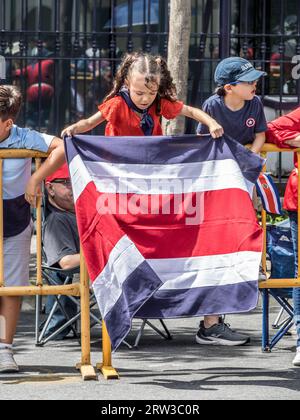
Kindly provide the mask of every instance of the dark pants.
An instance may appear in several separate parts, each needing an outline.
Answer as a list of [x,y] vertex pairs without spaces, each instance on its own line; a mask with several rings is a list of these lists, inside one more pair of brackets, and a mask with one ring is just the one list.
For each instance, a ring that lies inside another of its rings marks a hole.
[[[50,322],[45,333],[46,337],[50,335],[56,331],[69,320],[65,316],[60,307],[58,306],[52,317]],[[71,318],[75,316],[77,312],[77,305],[66,296],[60,296],[60,303],[64,310],[68,315]],[[55,296],[48,296],[46,303],[46,314],[49,315],[56,301]],[[54,340],[61,340],[65,338],[71,330],[71,326],[69,326],[54,338]],[[55,282],[62,285],[65,281],[65,277],[58,274],[56,274]]]
[[[297,212],[290,212],[289,214],[290,218],[292,238],[294,250],[295,258],[295,275],[297,278],[298,274],[298,216]],[[297,343],[297,347],[299,347],[300,349],[300,288],[294,288],[293,290],[294,310],[294,319],[297,330],[298,338]]]

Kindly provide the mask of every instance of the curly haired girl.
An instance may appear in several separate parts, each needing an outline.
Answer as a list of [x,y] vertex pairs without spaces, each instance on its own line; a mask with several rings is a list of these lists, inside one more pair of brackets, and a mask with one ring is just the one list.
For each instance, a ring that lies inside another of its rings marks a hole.
[[61,136],[70,136],[90,131],[105,120],[108,122],[105,133],[108,136],[157,136],[162,135],[161,118],[162,116],[169,120],[181,115],[192,118],[208,126],[210,133],[214,139],[223,135],[223,128],[213,119],[202,111],[185,105],[177,99],[176,87],[174,83],[165,60],[159,56],[154,56],[141,52],[136,52],[125,56],[116,75],[112,91],[107,96],[96,114],[87,119],[82,120],[64,129]]
[[[105,133],[108,136],[162,136],[161,116],[169,120],[181,115],[192,118],[207,126],[212,137],[217,139],[223,135],[223,128],[211,117],[203,111],[185,105],[177,99],[176,87],[170,74],[166,61],[159,56],[153,56],[140,52],[125,55],[116,76],[113,88],[99,107],[99,111],[95,114],[74,124],[63,130],[62,137],[84,133],[90,131],[101,123],[107,121]],[[36,196],[40,194],[37,187],[45,178],[60,167],[65,161],[64,147],[54,152],[42,166],[31,178],[26,190],[26,200],[35,207]]]

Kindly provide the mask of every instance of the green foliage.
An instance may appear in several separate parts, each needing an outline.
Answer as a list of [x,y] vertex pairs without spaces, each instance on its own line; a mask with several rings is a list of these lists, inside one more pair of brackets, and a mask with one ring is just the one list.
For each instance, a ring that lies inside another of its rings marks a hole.
[[[289,218],[288,213],[289,212],[283,211],[283,213],[281,216],[277,215],[267,214],[267,224],[269,224],[273,225],[277,223],[279,223]],[[259,221],[261,222],[261,212],[257,212],[257,216]]]

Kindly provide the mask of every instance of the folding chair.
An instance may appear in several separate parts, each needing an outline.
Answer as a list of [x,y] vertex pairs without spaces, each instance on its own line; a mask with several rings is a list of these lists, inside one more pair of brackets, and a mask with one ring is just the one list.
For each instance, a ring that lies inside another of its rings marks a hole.
[[153,329],[155,332],[163,338],[167,340],[172,340],[172,336],[163,319],[158,319],[158,320],[161,325],[163,329],[163,331],[161,330],[157,327],[151,322],[147,319],[142,319],[142,324],[138,331],[133,347],[133,348],[137,349],[139,345],[140,341],[145,329],[146,325]]
[[[36,306],[35,337],[35,342],[36,346],[42,346],[55,338],[67,329],[71,329],[75,338],[80,340],[80,333],[78,330],[78,322],[81,316],[80,299],[72,296],[54,296],[54,304],[49,313],[41,324],[41,315],[43,311],[42,306],[42,296],[36,296]],[[42,241],[42,256],[43,260],[42,269],[42,276],[44,281],[50,286],[71,284],[74,280],[74,276],[80,272],[79,266],[72,270],[64,270],[57,268],[51,267],[47,265],[47,260]],[[93,292],[90,293],[90,316],[92,321],[91,328],[99,322],[100,326],[102,321],[100,316],[96,316],[93,311],[97,303]],[[53,331],[50,335],[46,335],[47,330],[57,311],[60,311],[61,315],[65,319],[59,327]],[[43,213],[43,220],[44,224],[48,214],[47,197],[47,193],[45,192],[42,205]],[[65,299],[75,308],[74,312],[71,316],[61,303],[61,299]]]
[[[71,329],[75,338],[80,340],[80,333],[78,330],[78,321],[81,315],[80,301],[78,298],[71,296],[54,296],[54,303],[50,312],[46,317],[41,326],[42,298],[41,296],[36,296],[36,322],[35,328],[36,346],[42,346],[54,339],[60,334],[67,329]],[[63,270],[50,267],[43,263],[42,268],[42,273],[44,281],[49,285],[53,286],[62,284],[66,285],[72,283],[75,274],[79,273],[79,268],[72,270]],[[65,317],[65,321],[49,335],[45,334],[53,317],[57,310],[60,310],[62,315]],[[94,314],[93,311],[97,303],[94,295],[91,291],[90,300],[90,315],[92,322],[91,328],[92,327],[102,322],[101,317]],[[76,309],[75,314],[70,315],[61,303],[62,298],[66,299],[73,303]]]
[[[66,329],[70,327],[76,339],[80,340],[80,334],[77,327],[78,321],[80,318],[80,302],[77,298],[70,296],[64,298],[69,299],[77,305],[78,309],[74,316],[70,316],[61,304],[60,300],[63,296],[55,296],[55,302],[49,314],[43,322],[41,331],[41,327],[42,297],[40,296],[36,296],[36,315],[35,338],[36,346],[43,346],[55,338]],[[71,284],[75,274],[79,273],[79,268],[69,271],[57,269],[43,265],[42,268],[43,279],[47,282],[48,285],[55,285],[62,284],[57,281],[56,273],[62,275],[65,279],[63,283],[64,285]],[[141,326],[139,328],[133,345],[129,344],[125,339],[123,343],[130,349],[134,348],[137,349],[139,345],[146,326],[148,326],[163,338],[167,340],[171,340],[172,336],[162,318],[158,320],[164,330],[161,330],[148,320],[144,319]],[[59,308],[66,319],[66,321],[50,335],[45,335],[48,327],[55,313]],[[96,317],[92,310],[97,306],[97,302],[93,292],[91,292],[90,299],[90,316],[92,320],[91,328],[97,324],[101,325],[102,321],[101,317]]]
[[[262,339],[262,350],[269,353],[279,341],[287,334],[294,324],[294,310],[291,301],[293,292],[291,288],[285,289],[266,289],[262,291],[262,304],[263,316]],[[294,278],[295,273],[294,268],[294,253],[291,238],[291,232],[289,228],[274,226],[268,226],[267,235],[267,250],[271,260],[272,266],[271,278]],[[269,327],[270,317],[269,313],[270,307],[270,297],[273,297],[280,307],[279,313],[272,327],[278,331],[271,339]],[[287,315],[284,320],[280,322],[281,318],[285,314]]]

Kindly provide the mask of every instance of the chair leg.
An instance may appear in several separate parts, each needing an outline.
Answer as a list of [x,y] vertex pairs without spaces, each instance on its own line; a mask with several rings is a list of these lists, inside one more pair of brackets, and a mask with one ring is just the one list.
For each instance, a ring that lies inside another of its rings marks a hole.
[[165,334],[161,331],[153,324],[150,321],[146,320],[146,324],[150,327],[161,336],[165,339],[167,340],[171,339],[170,336],[170,334],[162,320],[160,320],[166,332],[166,334]]
[[282,307],[277,317],[272,326],[273,329],[277,329],[283,324],[280,324],[280,321],[284,313],[284,309]]
[[[62,326],[44,340],[43,340],[41,345],[45,345],[46,344],[51,340],[53,339],[66,328],[71,325],[79,318],[80,318],[80,313],[77,313],[77,314]],[[77,334],[76,337],[76,338],[79,342],[80,345],[80,338]]]
[[[52,308],[42,331],[39,337],[38,344],[38,346],[42,346],[53,338],[69,326],[72,330],[75,337],[76,338],[78,338],[78,334],[73,325],[73,323],[70,323],[70,317],[66,312],[60,302],[61,296],[55,296],[56,301]],[[45,340],[43,340],[44,335],[58,306],[68,321],[64,324],[52,334]]]
[[161,319],[159,320],[167,335],[166,339],[170,340],[174,339],[173,338],[171,334],[164,321],[164,320]]
[[142,325],[139,331],[137,336],[133,347],[136,348],[138,347],[139,343],[143,333],[147,320],[143,320]]
[[133,347],[136,348],[138,347],[139,343],[144,331],[146,325],[147,325],[151,328],[158,334],[163,338],[167,340],[172,340],[172,337],[165,323],[162,319],[159,319],[160,322],[165,332],[165,333],[160,330],[152,323],[149,320],[145,319],[143,321],[137,336]]
[[40,320],[40,316],[42,301],[42,297],[38,295],[37,294],[35,301],[35,316],[35,344],[38,345],[39,343],[39,334]]
[[270,348],[269,337],[269,290],[265,288],[262,292],[263,309],[262,326],[262,351],[265,352],[271,352]]
[[289,318],[272,339],[270,345],[270,349],[272,349],[287,333],[292,327],[294,324],[293,318]]

